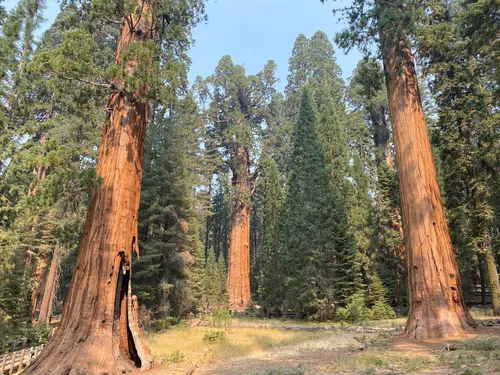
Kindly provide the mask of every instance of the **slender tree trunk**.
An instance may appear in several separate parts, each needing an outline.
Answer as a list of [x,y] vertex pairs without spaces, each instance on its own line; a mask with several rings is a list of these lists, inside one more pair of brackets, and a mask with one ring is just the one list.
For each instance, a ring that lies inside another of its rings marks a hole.
[[[475,215],[473,223],[475,222],[473,233],[474,238],[480,238],[477,249],[479,256],[483,260],[486,267],[486,274],[494,312],[495,315],[500,315],[500,286],[496,262],[493,253],[491,235],[493,225],[492,220],[485,219],[482,215],[477,213],[484,209],[486,199],[481,191],[482,190],[475,185],[471,190],[473,198],[474,206],[473,205]],[[469,174],[471,181],[477,181],[477,173],[471,172]],[[467,137],[467,140],[470,144],[470,137]]]
[[233,209],[232,216],[232,225],[230,239],[228,281],[228,290],[230,307],[232,311],[242,312],[246,309],[251,299],[250,282],[250,209],[249,205],[250,197],[249,156],[248,150],[243,147],[239,146],[237,152],[238,167],[233,172],[233,176],[232,183],[234,191]]
[[[486,285],[485,274],[483,266],[483,263],[481,259],[478,259],[478,267],[480,280],[481,294],[481,299],[482,305],[486,305],[487,301],[486,300]],[[478,284],[474,284],[475,286]]]
[[38,324],[46,324],[50,323],[51,314],[52,308],[54,302],[54,298],[56,291],[57,280],[59,273],[59,268],[61,260],[61,253],[62,249],[60,245],[56,244],[53,254],[49,271],[43,294],[42,302],[40,307],[40,311],[38,320]]
[[486,266],[488,282],[489,287],[491,295],[492,303],[493,307],[494,315],[500,316],[500,286],[498,273],[496,263],[492,252],[491,245],[485,249],[484,256]]
[[49,212],[47,215],[47,223],[45,223],[41,238],[41,242],[38,249],[35,269],[32,276],[32,282],[33,286],[31,294],[30,305],[30,318],[35,318],[37,308],[39,304],[39,300],[47,267],[51,244],[51,236],[49,232],[48,224],[53,216],[53,212]]
[[454,336],[476,325],[467,309],[463,300],[461,282],[454,256],[442,203],[433,159],[421,102],[414,62],[407,38],[400,38],[395,24],[394,28],[381,32],[382,50],[390,111],[396,154],[407,258],[410,311],[404,335],[409,338],[421,339]]
[[[137,303],[131,292],[131,277],[132,251],[138,252],[138,233],[137,224],[145,133],[148,116],[148,87],[130,87],[111,94],[108,105],[110,110],[101,145],[97,167],[97,174],[102,180],[102,184],[93,190],[76,265],[68,294],[66,298],[59,328],[41,354],[24,374],[77,375],[118,375],[137,368],[148,369],[152,366],[152,359],[143,341],[134,307]],[[122,53],[134,42],[143,43],[153,38],[153,10],[148,2],[142,2],[142,14],[131,14],[124,20],[118,44],[117,62],[120,63]],[[126,65],[126,73],[132,74],[138,63],[133,60]],[[125,82],[117,81],[115,86],[123,87]]]

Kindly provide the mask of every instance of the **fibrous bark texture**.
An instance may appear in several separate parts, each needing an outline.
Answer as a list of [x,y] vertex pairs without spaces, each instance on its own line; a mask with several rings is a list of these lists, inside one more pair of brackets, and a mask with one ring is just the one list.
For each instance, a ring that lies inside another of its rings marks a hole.
[[234,190],[231,234],[230,239],[228,276],[228,290],[230,307],[232,311],[243,312],[247,307],[251,299],[250,282],[250,212],[249,202],[250,198],[249,154],[245,147],[237,147],[236,158],[238,167],[233,170],[232,186]]
[[[148,369],[152,366],[152,359],[143,341],[134,312],[135,301],[131,293],[131,268],[133,251],[138,252],[137,219],[139,203],[144,141],[148,114],[147,87],[128,87],[110,95],[108,106],[110,110],[99,154],[97,174],[103,182],[92,193],[89,209],[75,269],[68,294],[65,301],[61,322],[55,334],[41,354],[24,374],[49,375],[118,375],[137,368]],[[118,45],[117,60],[119,64],[123,52],[134,42],[141,43],[153,38],[153,12],[148,3],[144,1],[141,14],[132,14],[124,20]],[[127,63],[126,72],[132,75],[137,63],[132,61]],[[123,87],[125,82],[115,82],[117,87]]]
[[408,322],[405,331],[405,337],[420,339],[454,336],[476,325],[463,302],[461,281],[453,252],[436,176],[435,168],[422,107],[413,57],[407,40],[399,40],[400,34],[392,30],[382,34],[382,46],[389,104],[396,154],[407,259],[410,307]]

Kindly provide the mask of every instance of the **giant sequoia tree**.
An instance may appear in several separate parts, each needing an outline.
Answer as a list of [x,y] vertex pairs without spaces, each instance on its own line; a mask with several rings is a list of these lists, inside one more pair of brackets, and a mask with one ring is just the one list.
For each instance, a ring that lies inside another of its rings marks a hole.
[[348,48],[356,44],[364,44],[372,38],[377,37],[383,61],[386,78],[387,92],[396,153],[407,257],[410,311],[405,333],[408,338],[446,337],[455,335],[476,325],[465,306],[462,295],[462,287],[459,272],[455,261],[442,202],[420,97],[417,76],[409,39],[414,13],[401,2],[380,0],[373,3],[362,0],[356,0],[352,7],[346,9],[344,13],[350,25],[348,29],[339,34],[337,38],[341,45]]
[[[498,172],[498,139],[494,132],[496,124],[492,86],[493,78],[480,69],[473,68],[487,62],[492,53],[468,54],[468,38],[461,30],[461,12],[467,15],[468,11],[456,12],[460,8],[458,2],[437,2],[428,8],[428,22],[421,26],[418,33],[418,47],[431,84],[431,88],[436,98],[439,116],[434,133],[434,138],[442,164],[442,172],[453,243],[469,264],[476,263],[481,276],[485,271],[495,313],[500,316],[500,286],[493,246],[495,208],[492,193],[495,177]],[[471,258],[476,258],[478,262],[470,262]],[[486,286],[482,283],[483,291]]]
[[[143,341],[137,321],[137,301],[131,294],[131,268],[133,252],[139,254],[137,223],[144,143],[151,90],[159,88],[157,77],[165,77],[165,63],[169,63],[168,72],[184,64],[183,55],[176,55],[189,45],[189,30],[202,7],[202,2],[190,2],[176,9],[160,1],[137,1],[124,9],[120,34],[117,43],[116,66],[108,72],[112,78],[108,86],[112,91],[107,105],[108,113],[96,171],[102,183],[93,190],[75,270],[64,306],[63,315],[59,328],[39,358],[27,370],[27,374],[41,374],[98,373],[119,374],[137,367],[148,370],[152,364],[152,359]],[[171,23],[176,24],[175,39],[169,32],[168,25],[163,30],[163,36],[171,39],[154,44],[157,15],[169,11]],[[92,39],[82,32],[74,32],[67,37],[74,38],[66,47],[77,46],[82,43],[92,44]],[[117,7],[96,1],[95,5],[102,13],[107,11],[116,16]],[[72,72],[74,80],[88,79],[79,75],[95,73],[93,69]],[[61,58],[67,55],[68,49],[63,48]],[[181,68],[177,75],[183,77]],[[73,50],[71,58],[78,52]],[[167,94],[164,90],[157,94]]]
[[210,76],[204,81],[198,78],[198,84],[202,97],[211,101],[208,113],[210,123],[209,134],[213,148],[221,151],[225,165],[231,170],[231,190],[232,205],[228,276],[228,290],[230,306],[233,311],[243,311],[251,300],[250,279],[250,202],[252,191],[252,178],[250,170],[255,136],[259,134],[264,117],[264,110],[274,93],[274,74],[275,66],[274,62],[269,62],[259,74],[247,76],[243,66],[235,65],[229,56],[224,56],[219,62],[214,75]]

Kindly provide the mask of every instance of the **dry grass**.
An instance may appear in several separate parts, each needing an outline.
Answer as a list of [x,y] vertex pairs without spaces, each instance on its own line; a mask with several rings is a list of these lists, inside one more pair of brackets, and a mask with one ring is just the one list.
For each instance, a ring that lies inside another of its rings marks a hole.
[[258,329],[252,328],[243,328],[231,329],[226,332],[225,339],[211,344],[203,340],[206,334],[218,330],[211,328],[197,327],[192,329],[184,328],[174,328],[161,333],[149,336],[147,340],[153,355],[158,362],[168,365],[181,362],[196,364],[206,363],[213,364],[244,356],[249,357],[277,348],[283,349],[291,345],[317,345],[317,340],[332,333],[324,332],[289,331],[263,328]]
[[349,352],[342,356],[332,358],[332,360],[325,364],[322,368],[326,373],[335,372],[360,373],[364,373],[368,374],[382,372],[386,373],[391,370],[395,373],[409,373],[434,368],[437,363],[437,359],[430,355],[423,355],[418,353],[406,352],[394,352],[382,349],[375,349],[362,352]]
[[[346,323],[332,322],[318,322],[310,320],[302,319],[269,318],[243,317],[235,317],[230,320],[234,324],[270,325],[295,326],[339,326],[346,325]],[[406,322],[407,317],[402,317],[397,319],[374,321],[349,323],[348,325],[359,325],[371,327],[394,327],[402,325],[404,326]]]
[[[491,375],[500,373],[500,332],[492,328],[484,328],[478,331],[476,339],[469,337],[452,341],[443,340],[426,342],[408,341],[401,337],[392,337],[386,332],[364,334],[343,330],[299,331],[261,327],[266,324],[281,324],[262,319],[237,318],[237,322],[253,323],[261,328],[234,327],[226,331],[224,339],[220,340],[214,333],[223,330],[203,327],[187,328],[183,327],[171,329],[162,333],[149,336],[147,340],[157,361],[165,365],[158,374],[178,374],[179,370],[194,365],[198,366],[196,373],[206,375],[218,375],[251,374],[255,375],[346,374],[415,374]],[[373,322],[368,326],[389,327],[404,325],[404,318],[383,322]],[[450,342],[458,349],[450,352],[445,349]],[[203,338],[208,337],[216,337],[213,344]],[[299,321],[287,321],[292,325],[298,325]]]

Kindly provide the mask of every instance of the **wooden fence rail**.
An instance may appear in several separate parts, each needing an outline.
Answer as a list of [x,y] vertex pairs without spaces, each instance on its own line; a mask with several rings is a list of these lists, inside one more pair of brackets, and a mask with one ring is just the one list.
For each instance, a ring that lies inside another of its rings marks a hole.
[[[27,367],[41,352],[45,344],[40,345],[28,348],[24,348],[24,346],[19,350],[5,353],[3,355],[0,366],[0,375],[11,375],[20,371]],[[27,342],[24,340],[24,344]],[[14,346],[15,349],[15,343]]]

